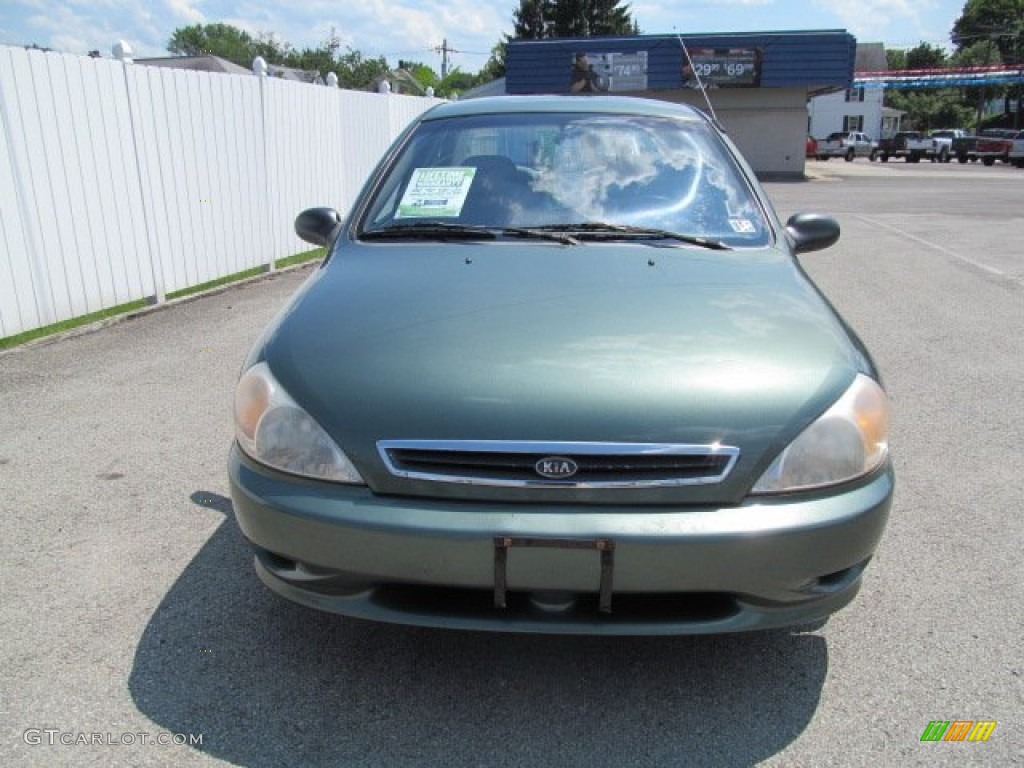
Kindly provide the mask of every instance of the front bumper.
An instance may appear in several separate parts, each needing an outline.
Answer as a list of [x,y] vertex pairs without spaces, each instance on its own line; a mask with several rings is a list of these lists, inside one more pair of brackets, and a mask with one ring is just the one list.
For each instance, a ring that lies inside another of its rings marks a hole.
[[[736,507],[593,507],[574,505],[526,505],[376,496],[366,488],[341,486],[284,475],[251,462],[235,445],[230,453],[229,474],[236,518],[244,535],[255,546],[257,573],[269,587],[285,597],[311,607],[374,620],[451,628],[587,634],[704,634],[797,625],[821,620],[846,605],[859,590],[861,575],[881,537],[891,503],[894,481],[890,467],[840,493],[757,499]],[[598,610],[602,563],[595,541],[614,542],[611,614]],[[504,554],[505,608],[495,608],[497,539],[540,540],[553,546],[509,547]],[[585,546],[561,546],[559,542],[585,542]]]

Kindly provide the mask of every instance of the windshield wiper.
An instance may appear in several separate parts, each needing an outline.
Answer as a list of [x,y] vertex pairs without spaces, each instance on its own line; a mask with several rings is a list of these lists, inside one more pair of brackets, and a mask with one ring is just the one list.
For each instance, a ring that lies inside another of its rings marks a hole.
[[548,225],[535,228],[548,232],[558,232],[571,233],[577,237],[592,237],[598,239],[612,239],[625,236],[630,239],[653,239],[662,240],[667,239],[714,250],[731,250],[730,246],[716,239],[684,234],[661,229],[622,225],[603,222],[581,222],[573,224]]
[[527,228],[460,224],[447,222],[423,222],[413,224],[393,225],[380,229],[364,231],[358,236],[363,239],[423,239],[446,238],[483,239],[496,239],[503,236],[539,239],[570,245],[576,245],[580,242],[570,235],[543,228]]

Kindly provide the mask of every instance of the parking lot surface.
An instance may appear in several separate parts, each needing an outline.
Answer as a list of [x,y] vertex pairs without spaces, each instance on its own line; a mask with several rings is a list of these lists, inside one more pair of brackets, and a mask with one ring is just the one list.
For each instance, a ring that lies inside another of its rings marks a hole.
[[[887,534],[856,601],[816,631],[691,638],[626,639],[487,635],[378,625],[312,612],[282,601],[259,584],[227,498],[225,458],[233,434],[230,407],[233,384],[248,346],[313,267],[276,275],[89,332],[0,355],[0,509],[5,523],[0,552],[0,764],[43,766],[331,765],[802,766],[1024,765],[1024,570],[1021,566],[1024,475],[1024,171],[1003,167],[857,162],[808,163],[811,181],[766,185],[782,219],[804,209],[835,213],[844,229],[838,246],[802,257],[803,266],[872,350],[893,402],[897,495]],[[931,720],[997,721],[987,743],[923,743],[920,736]]]

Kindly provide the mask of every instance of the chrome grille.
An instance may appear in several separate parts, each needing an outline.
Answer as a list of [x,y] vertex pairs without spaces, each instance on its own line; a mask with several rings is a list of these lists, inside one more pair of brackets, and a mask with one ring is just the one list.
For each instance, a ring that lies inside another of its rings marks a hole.
[[[590,488],[595,487],[641,487],[710,484],[722,482],[731,470],[739,456],[739,448],[717,444],[701,445],[578,442],[574,443],[542,442],[389,440],[378,442],[378,451],[391,474],[408,479],[493,486]],[[575,467],[575,472],[567,477],[541,476],[536,467],[545,460],[553,460],[560,467]]]

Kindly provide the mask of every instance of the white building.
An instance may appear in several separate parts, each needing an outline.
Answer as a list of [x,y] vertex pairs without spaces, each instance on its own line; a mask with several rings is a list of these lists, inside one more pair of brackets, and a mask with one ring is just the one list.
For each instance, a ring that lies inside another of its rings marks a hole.
[[[808,134],[820,139],[839,131],[859,131],[868,134],[872,139],[889,138],[899,130],[902,112],[883,106],[885,88],[849,88],[815,96],[808,101]],[[883,43],[857,45],[855,70],[859,72],[870,71],[875,72],[888,70]]]

